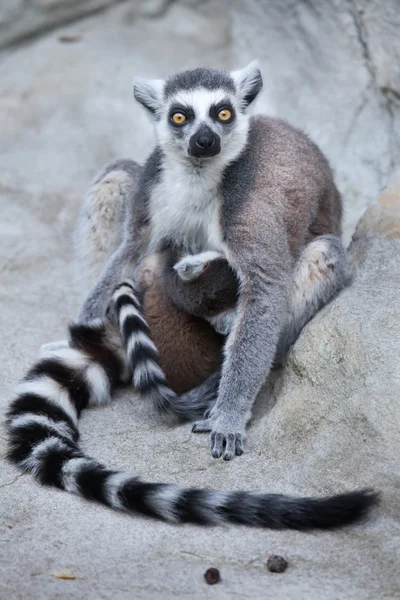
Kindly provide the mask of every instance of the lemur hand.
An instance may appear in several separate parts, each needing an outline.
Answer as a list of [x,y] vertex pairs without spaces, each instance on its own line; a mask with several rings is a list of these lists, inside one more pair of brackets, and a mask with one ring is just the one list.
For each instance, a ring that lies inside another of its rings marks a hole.
[[209,251],[205,252],[193,255],[188,255],[184,257],[174,265],[174,269],[182,281],[192,281],[196,279],[201,275],[208,265],[209,263],[218,258],[224,257],[219,252]]

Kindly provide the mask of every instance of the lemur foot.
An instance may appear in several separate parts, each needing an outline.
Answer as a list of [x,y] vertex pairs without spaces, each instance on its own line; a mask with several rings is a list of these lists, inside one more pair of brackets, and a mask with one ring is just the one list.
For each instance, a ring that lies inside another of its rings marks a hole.
[[223,256],[222,254],[212,251],[208,251],[194,255],[188,255],[184,257],[174,265],[174,269],[182,280],[187,282],[197,279],[203,272],[209,263],[214,260]]
[[246,434],[245,433],[246,421],[241,423],[237,418],[233,418],[229,415],[220,414],[220,416],[213,416],[212,408],[209,417],[203,420],[197,421],[194,424],[192,430],[195,433],[202,433],[211,432],[211,453],[214,458],[222,458],[226,461],[232,460],[236,456],[242,455],[245,449]]

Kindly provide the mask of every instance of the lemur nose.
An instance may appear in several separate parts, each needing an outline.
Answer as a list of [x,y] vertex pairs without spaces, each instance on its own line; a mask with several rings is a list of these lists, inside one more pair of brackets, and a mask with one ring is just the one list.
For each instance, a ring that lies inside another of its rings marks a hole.
[[199,128],[191,137],[189,143],[188,152],[189,156],[192,156],[196,158],[208,158],[219,154],[221,150],[221,143],[220,138],[217,133],[213,132],[211,128],[205,124],[202,124]]
[[211,133],[213,132],[206,132],[199,135],[196,139],[196,145],[203,150],[211,148],[214,145],[215,141],[215,136]]

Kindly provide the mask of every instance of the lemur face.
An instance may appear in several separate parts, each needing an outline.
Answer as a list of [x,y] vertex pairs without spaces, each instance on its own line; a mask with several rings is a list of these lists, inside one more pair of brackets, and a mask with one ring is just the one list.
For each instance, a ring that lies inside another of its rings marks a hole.
[[158,142],[165,153],[178,160],[184,158],[197,164],[206,161],[211,161],[219,155],[228,161],[234,159],[240,152],[246,142],[249,120],[247,110],[262,88],[262,79],[257,62],[254,61],[244,69],[231,72],[200,68],[175,75],[165,80],[150,80],[136,79],[134,85],[134,95],[136,100],[146,108],[154,121]]

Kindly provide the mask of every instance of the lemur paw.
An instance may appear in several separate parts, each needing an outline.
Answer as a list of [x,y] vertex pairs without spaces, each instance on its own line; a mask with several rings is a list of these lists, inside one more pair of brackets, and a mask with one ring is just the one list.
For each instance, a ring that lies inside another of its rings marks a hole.
[[220,253],[212,251],[205,252],[194,255],[188,255],[184,257],[174,265],[174,269],[182,280],[187,282],[195,280],[203,273],[209,262],[221,257]]
[[222,458],[227,461],[231,460],[236,456],[242,455],[245,449],[245,443],[246,439],[245,430],[245,424],[233,425],[233,423],[223,422],[228,420],[222,417],[218,418],[213,417],[211,412],[211,417],[195,422],[192,429],[193,433],[200,433],[211,432],[211,453],[214,458]]

